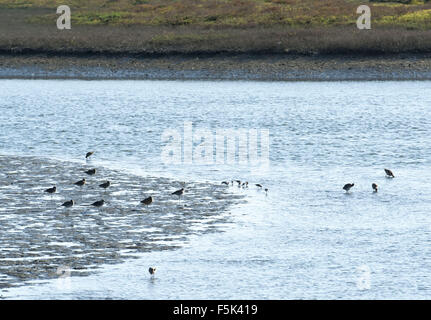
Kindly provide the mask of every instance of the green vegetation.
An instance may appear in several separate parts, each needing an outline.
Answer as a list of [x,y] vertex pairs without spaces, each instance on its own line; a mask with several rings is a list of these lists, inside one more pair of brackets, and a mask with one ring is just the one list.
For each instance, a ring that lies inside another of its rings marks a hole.
[[386,16],[382,18],[379,22],[382,24],[390,25],[394,26],[401,25],[404,27],[411,29],[431,29],[431,9],[425,9],[427,10],[422,10],[411,12],[398,16]]
[[[292,52],[296,53],[371,52],[382,52],[429,51],[431,46],[431,1],[409,0],[387,1],[381,0],[164,0],[16,0],[0,0],[0,27],[3,31],[0,35],[0,50],[4,52],[11,51],[29,51],[82,52],[166,53],[171,52],[189,53],[194,52]],[[60,31],[56,29],[56,7],[64,4],[69,5],[72,11],[72,30]],[[357,14],[355,9],[362,4],[370,5],[372,15],[372,30],[359,31],[356,27]]]
[[[91,1],[75,0],[16,0],[12,3],[8,0],[0,0],[0,6],[4,8],[37,8],[52,9],[50,14],[38,15],[29,20],[34,23],[51,23],[56,16],[54,9],[59,5],[64,4],[69,5],[73,11],[72,20],[75,25],[123,25],[166,26],[189,25],[205,27],[237,27],[285,25],[290,26],[307,27],[347,25],[355,22],[357,18],[356,8],[365,1],[350,0],[116,0],[95,0]],[[386,24],[390,21],[400,27],[412,27],[411,20],[415,18],[417,13],[421,19],[413,25],[419,28],[428,27],[429,22],[419,14],[427,9],[431,9],[431,1],[407,0],[391,1],[375,0],[368,3],[372,11],[375,25]],[[406,19],[397,19],[405,15]]]

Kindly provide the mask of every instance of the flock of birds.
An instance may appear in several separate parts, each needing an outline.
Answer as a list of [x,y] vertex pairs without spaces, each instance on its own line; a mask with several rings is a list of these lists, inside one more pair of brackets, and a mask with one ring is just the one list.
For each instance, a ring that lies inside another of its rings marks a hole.
[[[180,200],[185,191],[185,183],[183,183],[183,188],[182,188],[171,193],[171,195],[178,196],[178,200]],[[147,206],[153,203],[154,200],[152,196],[150,196],[139,202]],[[69,208],[75,205],[75,201],[73,199],[63,203],[61,206]],[[95,207],[100,207],[105,204],[105,200],[101,199],[90,204]],[[57,188],[55,185],[52,187],[44,190],[45,193],[53,194],[57,192]],[[74,183],[74,185],[81,187],[86,184],[86,179],[84,178]],[[110,187],[112,182],[107,181],[99,185],[99,187],[106,189]],[[90,169],[84,172],[91,176],[96,174],[96,169]],[[156,267],[150,267],[148,271],[153,277],[156,272]],[[87,159],[92,156],[95,152],[87,152],[85,158]]]
[[[230,182],[226,181],[222,181],[222,185],[233,186],[236,182],[238,187],[245,189],[249,187],[249,181],[243,182],[239,180],[231,180]],[[178,200],[180,200],[185,191],[185,183],[183,183],[183,188],[182,188],[171,193],[171,195],[175,195],[178,196]],[[152,195],[139,202],[147,206],[154,202]],[[71,200],[64,202],[61,206],[68,208],[75,206],[75,202],[72,198]],[[97,207],[101,207],[105,204],[105,200],[103,199],[91,203],[91,206]],[[55,185],[52,187],[44,190],[45,193],[53,194],[57,192],[57,188]],[[98,187],[106,189],[110,187],[112,182],[107,181],[98,185],[100,186]],[[86,179],[84,178],[74,183],[74,185],[81,187],[86,184]],[[84,171],[86,174],[91,176],[96,174],[96,168]],[[153,277],[156,272],[156,267],[150,267],[148,271]],[[93,152],[87,152],[85,156],[86,160],[94,154],[94,150]],[[259,189],[263,189],[263,186],[258,183],[254,185]],[[268,188],[264,188],[266,196],[268,192]]]
[[[222,184],[228,186],[232,186],[236,183],[239,188],[247,189],[249,186],[249,181],[242,182],[241,180],[232,180],[230,181],[222,181]],[[177,195],[179,200],[180,200],[185,191],[184,185],[181,189],[175,191],[170,195]],[[147,206],[154,202],[152,195],[139,202]],[[105,203],[104,199],[101,199],[90,204],[95,207],[102,207]],[[70,200],[63,203],[62,206],[69,208],[75,205],[75,200]],[[343,189],[348,193],[353,186],[354,188],[355,183],[349,183],[344,185]],[[112,182],[107,181],[99,185],[99,187],[106,189],[110,187]],[[393,178],[395,177],[392,171],[388,169],[384,169],[385,173],[388,178]],[[84,178],[74,183],[74,184],[81,187],[86,184],[86,179]],[[52,194],[57,191],[57,187],[53,185],[53,187],[46,189],[45,192]],[[156,272],[156,267],[150,267],[148,270],[151,276],[154,276]],[[91,169],[84,172],[88,175],[96,175],[96,169]],[[266,196],[268,192],[268,188],[263,188],[262,184],[256,183],[255,186],[260,189],[264,189]],[[376,183],[372,183],[372,188],[374,192],[378,192],[378,186]],[[85,157],[87,159],[95,153],[93,152],[88,152]]]
[[[150,196],[139,202],[147,206],[151,204],[154,200],[152,196]],[[185,191],[184,187],[172,193],[172,195],[175,195],[179,197],[179,201]],[[73,199],[63,203],[61,206],[69,208],[75,205],[75,201]],[[95,207],[100,207],[105,204],[105,200],[101,199],[90,204]],[[52,194],[57,192],[57,188],[54,184],[54,186],[43,191],[47,193]],[[74,185],[81,187],[86,184],[86,179],[84,178],[74,183]],[[112,182],[107,181],[99,185],[99,187],[106,189],[110,187]],[[96,168],[85,171],[86,174],[91,176],[96,174]],[[92,156],[95,152],[87,152],[85,158],[87,159]]]
[[[231,180],[231,182],[226,181],[222,181],[222,184],[227,186],[234,185],[234,183],[237,183],[238,188],[242,188],[241,187],[244,189],[248,188],[249,184],[249,181],[243,182],[240,180]],[[260,189],[263,189],[263,187],[261,184],[258,183],[254,185]],[[268,188],[264,188],[265,193],[267,194],[269,190]]]
[[[349,184],[345,184],[343,188],[346,192],[347,194],[351,188],[356,184],[352,183],[347,183]],[[391,178],[395,178],[395,177],[392,171],[388,169],[384,169],[385,173],[386,173],[386,177]],[[372,188],[374,192],[378,192],[378,185],[376,183],[372,183]]]

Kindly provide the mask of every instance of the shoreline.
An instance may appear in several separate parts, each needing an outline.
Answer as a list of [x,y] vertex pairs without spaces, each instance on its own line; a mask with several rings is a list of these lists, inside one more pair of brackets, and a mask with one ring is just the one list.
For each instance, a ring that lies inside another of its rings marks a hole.
[[0,54],[0,79],[71,79],[94,80],[238,80],[261,81],[374,81],[431,80],[431,54],[353,55],[325,55],[261,54],[252,53],[248,54],[192,54],[148,55],[144,56],[134,55],[128,55],[108,56],[100,54],[84,54],[54,55],[46,54]]

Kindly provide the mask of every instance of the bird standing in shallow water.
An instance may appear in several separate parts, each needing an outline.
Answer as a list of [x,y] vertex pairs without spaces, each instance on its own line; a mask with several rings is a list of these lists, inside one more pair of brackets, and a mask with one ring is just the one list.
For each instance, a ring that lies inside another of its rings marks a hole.
[[75,204],[74,200],[69,200],[71,201],[67,201],[62,204],[62,206],[66,207],[67,208],[71,207]]
[[257,188],[262,188],[262,185],[260,184],[255,184],[255,186],[259,187]]
[[101,187],[105,189],[106,189],[111,185],[110,181],[106,181],[106,182],[99,185],[99,187]]
[[378,185],[376,183],[372,183],[372,189],[375,191],[373,192],[378,192]]
[[220,183],[224,185],[229,185],[229,182],[225,181],[224,181]]
[[79,186],[83,186],[86,182],[85,178],[81,180],[74,183],[74,184]]
[[386,173],[387,177],[392,178],[394,178],[394,175],[392,171],[388,169],[384,169],[385,173]]
[[91,204],[91,205],[96,207],[100,207],[104,205],[105,201],[103,199],[98,201],[97,201]]
[[349,190],[354,186],[354,183],[347,183],[349,184],[345,184],[343,188],[346,192],[346,193],[350,191]]
[[96,173],[96,169],[91,169],[84,172],[89,175],[94,175]]
[[177,195],[179,198],[180,199],[184,192],[184,188],[183,188],[181,189],[180,189],[172,193],[172,195]]
[[54,193],[55,193],[57,189],[56,186],[51,187],[53,188],[49,188],[45,190],[43,191],[51,194]]
[[153,202],[153,198],[154,197],[150,196],[141,201],[141,203],[148,206],[149,205]]
[[150,267],[148,271],[153,277],[156,272],[156,267]]
[[90,157],[90,156],[94,154],[94,152],[87,152],[85,159],[86,157],[86,159]]

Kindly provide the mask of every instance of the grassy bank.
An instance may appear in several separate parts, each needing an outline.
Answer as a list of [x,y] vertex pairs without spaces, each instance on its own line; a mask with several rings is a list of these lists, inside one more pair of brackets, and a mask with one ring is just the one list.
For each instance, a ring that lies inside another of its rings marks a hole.
[[[423,53],[431,52],[431,2],[419,1],[377,2],[350,0],[162,0],[95,0],[91,1],[77,0],[18,0],[12,1],[0,0],[0,52],[4,54],[31,53],[72,54],[93,53],[134,55],[186,54],[239,53],[339,54],[404,53],[408,52]],[[56,7],[62,4],[68,4],[72,11],[72,30],[56,30]],[[372,15],[372,30],[358,30],[356,26],[356,7],[365,3],[370,6]]]

